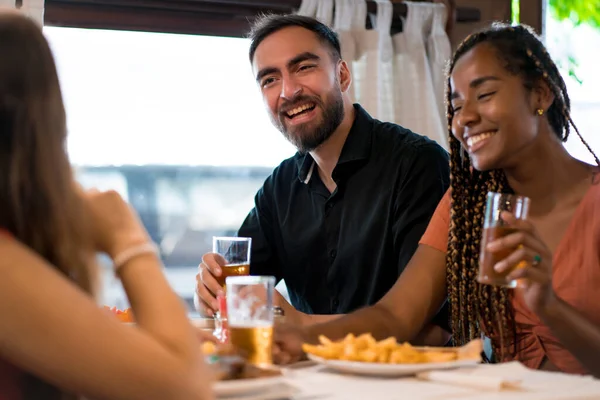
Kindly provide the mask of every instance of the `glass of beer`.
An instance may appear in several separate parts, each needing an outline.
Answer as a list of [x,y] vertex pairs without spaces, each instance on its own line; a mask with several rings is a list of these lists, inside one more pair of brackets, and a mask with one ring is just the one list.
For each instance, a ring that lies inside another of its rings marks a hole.
[[248,362],[260,366],[272,365],[273,328],[274,322],[273,304],[274,296],[275,278],[271,276],[240,276],[234,277],[230,276],[226,280],[229,338],[230,342]]
[[226,263],[222,268],[222,275],[216,278],[217,282],[225,289],[226,278],[230,276],[240,276],[249,275],[250,268],[251,238],[237,237],[213,237],[213,253],[216,253],[220,255],[224,258]]
[[528,214],[530,199],[526,197],[516,195],[490,192],[487,195],[482,238],[480,252],[478,282],[491,285],[512,288],[516,288],[517,281],[509,281],[505,278],[515,269],[526,265],[525,260],[514,268],[503,273],[499,273],[494,270],[494,265],[499,262],[508,257],[516,248],[507,249],[502,251],[490,252],[486,250],[487,244],[497,239],[513,233],[518,230],[513,227],[507,226],[501,217],[501,212],[506,211],[511,213],[518,219],[526,219]]

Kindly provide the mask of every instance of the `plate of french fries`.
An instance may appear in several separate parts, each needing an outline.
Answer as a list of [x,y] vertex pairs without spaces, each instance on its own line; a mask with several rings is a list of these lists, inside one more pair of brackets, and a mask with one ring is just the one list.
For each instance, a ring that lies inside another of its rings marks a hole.
[[413,375],[425,371],[456,368],[470,366],[480,363],[483,344],[481,340],[474,340],[461,347],[421,347],[413,346],[408,343],[399,343],[392,337],[379,341],[375,340],[372,335],[367,333],[357,336],[349,333],[343,340],[333,341],[324,336],[319,336],[319,345],[303,344],[303,349],[309,359],[336,371],[355,374],[378,376],[402,376]]

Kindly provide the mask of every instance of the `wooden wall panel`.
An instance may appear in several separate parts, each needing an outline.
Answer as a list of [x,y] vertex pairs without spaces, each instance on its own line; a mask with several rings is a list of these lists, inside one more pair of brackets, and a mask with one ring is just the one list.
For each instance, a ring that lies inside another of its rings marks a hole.
[[473,23],[457,24],[454,27],[451,33],[451,41],[454,48],[467,36],[471,33],[489,24],[494,21],[510,21],[511,15],[511,0],[456,0],[457,6],[464,7],[479,7],[481,14],[481,20]]
[[[546,0],[520,0],[520,22],[529,25],[535,29],[538,34],[543,34],[544,28],[544,20],[545,12]],[[587,0],[592,1],[594,0]]]
[[[45,24],[55,26],[152,31],[242,37],[248,30],[250,21],[257,15],[264,12],[287,13],[292,12],[300,6],[302,0],[46,0]],[[480,10],[476,7],[456,7],[454,14],[459,23],[480,20]],[[406,13],[406,6],[395,0],[394,10],[399,13]],[[368,1],[369,12],[376,12],[376,2]],[[393,30],[401,29],[401,21],[397,18]],[[451,4],[457,0],[432,0]]]
[[[242,36],[247,32],[250,20],[259,13],[269,11],[280,13],[291,12],[299,7],[301,0],[46,0],[45,20],[47,25],[89,28],[119,29],[226,36]],[[455,10],[454,15],[458,22],[448,24],[452,44],[455,46],[470,33],[495,20],[509,21],[511,13],[510,6],[512,0],[431,0],[447,4]],[[546,0],[521,0],[521,19],[539,31],[543,28],[543,5]],[[392,0],[401,4],[402,0]],[[374,4],[370,4],[372,12]]]

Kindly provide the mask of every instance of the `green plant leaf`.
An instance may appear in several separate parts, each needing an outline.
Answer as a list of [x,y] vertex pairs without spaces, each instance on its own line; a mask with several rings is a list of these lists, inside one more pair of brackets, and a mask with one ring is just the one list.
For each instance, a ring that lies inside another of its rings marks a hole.
[[569,20],[576,26],[583,24],[587,24],[593,27],[600,29],[600,3],[596,0],[549,0],[549,6],[553,17],[559,21]]

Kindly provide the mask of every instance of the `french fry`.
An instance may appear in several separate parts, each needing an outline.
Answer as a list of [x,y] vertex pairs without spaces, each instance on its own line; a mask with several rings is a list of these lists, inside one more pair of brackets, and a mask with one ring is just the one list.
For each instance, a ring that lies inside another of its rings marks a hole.
[[333,344],[333,342],[328,339],[328,338],[323,335],[320,335],[319,338],[318,337],[320,343],[324,346],[329,346]]
[[456,352],[425,352],[423,353],[424,357],[428,360],[425,362],[436,363],[454,361],[458,360]]
[[333,341],[323,335],[319,336],[319,345],[302,344],[304,352],[326,359],[375,363],[400,364],[435,363],[449,362],[460,360],[470,360],[481,361],[482,340],[475,340],[462,347],[457,348],[435,347],[415,347],[407,343],[399,344],[393,336],[377,342],[370,333],[358,335],[348,334],[340,341]]

